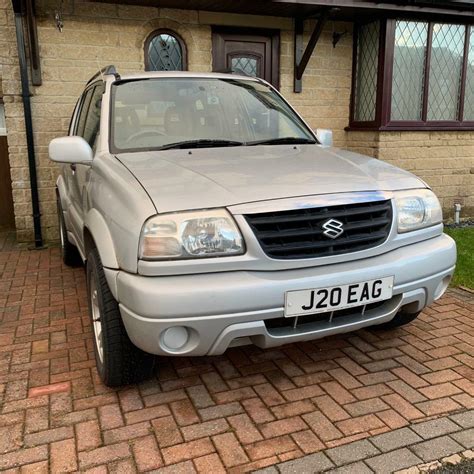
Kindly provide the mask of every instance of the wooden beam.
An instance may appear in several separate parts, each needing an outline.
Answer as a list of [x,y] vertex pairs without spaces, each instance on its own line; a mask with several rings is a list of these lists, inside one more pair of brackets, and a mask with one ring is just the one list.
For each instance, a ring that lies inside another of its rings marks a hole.
[[330,12],[330,8],[324,8],[321,12],[304,52],[302,54],[303,46],[303,19],[295,19],[295,47],[294,80],[294,92],[302,92],[302,78],[305,70],[322,32]]
[[294,26],[294,93],[302,93],[302,79],[297,79],[297,69],[299,64],[300,64],[303,53],[303,42],[304,20],[301,18],[296,18]]

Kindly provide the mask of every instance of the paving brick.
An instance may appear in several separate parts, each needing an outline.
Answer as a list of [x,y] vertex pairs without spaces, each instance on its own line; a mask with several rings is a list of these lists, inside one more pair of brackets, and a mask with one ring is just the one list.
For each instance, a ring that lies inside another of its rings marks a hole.
[[444,417],[446,418],[441,418],[423,422],[412,425],[412,429],[424,439],[429,439],[448,434],[459,430],[460,428],[452,421],[448,418]]
[[417,409],[421,410],[426,416],[430,416],[442,414],[459,409],[461,406],[451,398],[445,397],[447,398],[442,398],[428,401],[416,404]]
[[143,422],[132,425],[128,425],[123,427],[117,428],[103,432],[103,438],[105,444],[114,444],[119,442],[141,437],[149,433],[151,427],[148,422]]
[[455,414],[450,416],[451,419],[459,425],[464,428],[470,428],[474,427],[474,410],[470,410],[462,413]]
[[449,382],[444,383],[435,385],[431,385],[427,387],[420,388],[419,391],[429,399],[436,399],[453,395],[461,392],[462,390]]
[[71,387],[70,382],[63,382],[59,383],[37,387],[30,389],[28,393],[28,397],[34,397],[53,394],[53,393],[64,392],[69,391]]
[[291,417],[276,421],[265,424],[260,426],[260,431],[265,438],[269,438],[283,435],[296,432],[307,428],[306,423],[299,417]]
[[158,468],[163,465],[163,461],[154,436],[146,436],[146,437],[137,439],[133,442],[132,449],[137,467],[140,472]]
[[217,419],[201,423],[198,423],[181,428],[181,432],[183,436],[185,441],[189,441],[201,438],[216,435],[225,432],[229,429],[229,425],[225,419]]
[[220,457],[226,468],[228,468],[248,462],[249,460],[245,452],[242,448],[239,442],[233,433],[226,433],[217,435],[212,438]]
[[[69,438],[73,438],[74,435],[72,427],[60,427],[38,432],[31,434],[25,435],[24,440],[24,447],[31,447],[43,444],[47,444],[52,442],[59,441]],[[14,434],[10,431],[9,435],[5,433],[2,437],[4,440],[9,439],[14,439]],[[7,449],[3,449],[2,452],[8,451]]]
[[474,448],[474,428],[472,428],[456,433],[452,434],[451,437],[465,448],[470,449]]
[[[22,467],[21,472],[78,470],[92,473],[149,471],[158,472],[227,472],[234,474],[260,469],[275,471],[275,465],[313,472],[323,450],[328,447],[335,461],[347,463],[335,472],[365,473],[370,467],[359,458],[366,455],[364,449],[399,450],[398,457],[403,459],[405,445],[411,450],[425,445],[415,428],[425,437],[449,434],[450,441],[464,450],[471,445],[473,421],[469,411],[474,405],[472,328],[471,303],[448,297],[427,310],[417,321],[399,330],[382,335],[371,330],[267,350],[251,347],[233,348],[216,358],[173,358],[161,360],[157,378],[139,385],[115,390],[102,386],[96,373],[83,270],[66,268],[60,262],[59,248],[52,248],[47,251],[9,253],[9,273],[4,272],[4,252],[0,252],[0,292],[9,293],[9,305],[4,313],[0,338],[0,398],[3,404],[0,423],[0,471]],[[8,302],[0,296],[0,308]]]
[[371,437],[370,440],[373,444],[383,452],[391,451],[403,447],[422,441],[422,438],[410,429],[408,428],[403,428],[397,430],[391,431],[386,433]]
[[321,413],[315,411],[315,412],[304,415],[302,417],[306,423],[310,426],[315,433],[321,440],[326,441],[342,437],[343,435],[339,429],[328,419]]
[[50,447],[51,467],[52,472],[71,472],[77,470],[77,458],[76,454],[75,443],[73,439],[63,440],[64,441],[53,442]]
[[86,451],[79,453],[79,468],[84,469],[93,466],[108,463],[131,456],[130,450],[127,443],[118,443],[118,444],[101,447],[90,451]]
[[162,417],[152,421],[152,425],[160,448],[171,446],[182,442],[183,440],[181,433],[173,417],[171,415],[166,417]]
[[296,449],[296,445],[292,439],[287,435],[277,438],[272,438],[267,440],[256,442],[250,445],[245,446],[245,449],[250,459],[255,460],[267,458],[276,455]]
[[291,436],[294,441],[304,454],[309,454],[323,450],[325,446],[319,438],[310,430],[304,430],[292,434]]
[[379,454],[379,450],[366,440],[362,440],[326,450],[326,455],[338,466],[359,461],[372,456]]
[[198,472],[200,473],[221,474],[226,474],[226,470],[219,457],[217,454],[211,454],[194,459],[194,463]]
[[406,448],[401,449],[370,458],[365,461],[376,473],[384,473],[393,472],[413,466],[422,463],[421,459],[419,458]]
[[97,421],[93,420],[80,423],[75,425],[77,444],[78,451],[88,450],[98,448],[102,443],[101,436],[100,427]]
[[10,468],[21,466],[48,459],[48,447],[45,445],[36,447],[24,449],[17,451],[4,454],[0,456],[0,470],[6,470]]
[[413,446],[411,448],[416,455],[426,462],[437,460],[449,455],[463,451],[464,448],[449,436],[444,436],[435,438]]
[[368,415],[360,416],[341,421],[336,423],[337,428],[343,432],[346,436],[351,435],[358,433],[371,431],[385,426],[383,422],[373,414]]
[[375,398],[344,405],[344,409],[352,416],[358,416],[365,415],[376,412],[385,410],[389,408],[389,406],[379,398]]
[[238,414],[243,412],[242,406],[237,402],[233,402],[227,404],[215,406],[210,407],[199,410],[199,413],[203,421],[207,421],[213,419],[225,417],[232,415]]
[[306,456],[302,458],[290,461],[285,462],[278,465],[278,468],[281,474],[305,473],[309,473],[320,472],[328,469],[334,466],[333,464],[328,458],[325,454],[320,452]]
[[327,471],[328,473],[335,474],[373,474],[373,472],[367,465],[362,462],[358,462],[350,464],[338,468]]
[[200,422],[199,417],[194,408],[193,404],[188,400],[181,400],[170,403],[170,406],[173,413],[176,421],[179,426],[186,426],[195,423]]

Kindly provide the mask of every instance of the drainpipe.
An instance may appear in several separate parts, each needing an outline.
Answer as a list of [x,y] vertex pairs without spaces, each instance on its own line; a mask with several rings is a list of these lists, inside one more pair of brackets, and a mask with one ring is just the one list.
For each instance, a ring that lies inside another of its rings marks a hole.
[[41,227],[41,215],[39,205],[39,201],[34,141],[31,106],[27,63],[25,49],[25,43],[22,16],[21,0],[12,0],[15,17],[16,36],[19,60],[20,74],[25,124],[30,182],[32,204],[34,231],[35,248],[40,249],[43,245],[43,241]]

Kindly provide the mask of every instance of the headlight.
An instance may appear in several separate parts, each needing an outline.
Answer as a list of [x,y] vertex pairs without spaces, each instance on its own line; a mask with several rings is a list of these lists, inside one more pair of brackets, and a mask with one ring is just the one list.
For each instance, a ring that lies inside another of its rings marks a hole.
[[442,210],[439,202],[435,194],[430,189],[418,189],[398,192],[395,193],[395,201],[397,209],[398,219],[398,232],[401,233],[418,229],[434,225],[442,222]]
[[230,214],[224,209],[158,215],[151,218],[146,222],[142,230],[140,245],[140,259],[185,259],[189,258],[222,256],[242,254],[244,250],[243,239],[237,226]]

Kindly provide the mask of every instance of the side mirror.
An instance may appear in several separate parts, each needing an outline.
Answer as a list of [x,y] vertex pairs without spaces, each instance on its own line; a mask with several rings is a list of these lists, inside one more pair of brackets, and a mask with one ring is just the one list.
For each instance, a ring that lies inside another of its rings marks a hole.
[[51,160],[59,163],[90,164],[93,159],[93,152],[90,146],[82,137],[76,136],[65,136],[67,137],[54,138],[49,145],[49,155]]
[[320,143],[324,146],[330,147],[333,146],[333,134],[332,130],[328,129],[317,129],[316,131],[316,135]]

